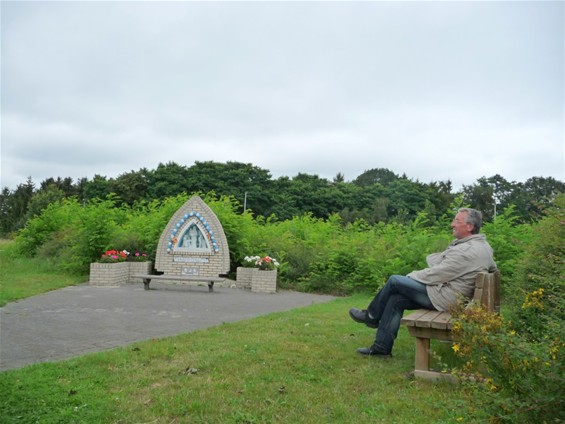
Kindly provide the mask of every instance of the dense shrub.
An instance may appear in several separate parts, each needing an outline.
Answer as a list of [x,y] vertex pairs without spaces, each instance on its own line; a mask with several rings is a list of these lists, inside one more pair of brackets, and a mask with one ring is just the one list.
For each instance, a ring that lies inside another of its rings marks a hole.
[[555,206],[547,211],[547,216],[533,227],[535,235],[534,240],[527,246],[524,258],[517,266],[515,274],[516,278],[514,288],[509,299],[513,306],[510,316],[515,329],[532,341],[542,341],[557,334],[560,329],[560,339],[565,341],[565,292],[565,195],[561,195],[555,201]]
[[460,339],[452,346],[457,354],[464,359],[465,366],[457,372],[472,399],[471,405],[476,405],[469,412],[469,418],[474,422],[483,420],[495,423],[542,423],[559,422],[565,418],[563,410],[564,402],[562,395],[564,390],[563,359],[564,344],[561,339],[555,337],[541,342],[532,342],[512,328],[511,322],[504,319],[498,314],[488,312],[478,307],[471,307],[458,312],[459,321],[455,327],[455,335]]
[[488,240],[494,251],[494,258],[501,273],[502,279],[502,292],[506,295],[507,285],[510,290],[514,286],[515,276],[515,270],[532,238],[532,225],[518,224],[518,218],[515,212],[515,208],[511,206],[495,217],[493,222],[488,222],[484,224],[482,232],[486,235]]
[[25,256],[34,256],[39,248],[53,238],[55,234],[69,227],[79,227],[77,220],[82,208],[74,197],[65,200],[52,203],[45,208],[41,214],[27,221],[25,228],[19,231],[17,236],[15,245],[16,251]]
[[126,244],[126,240],[133,240],[137,237],[135,232],[127,230],[124,226],[133,214],[131,209],[123,207],[117,207],[115,199],[111,196],[104,200],[94,200],[86,205],[80,205],[75,198],[66,199],[60,202],[50,204],[41,214],[29,220],[25,228],[18,233],[15,239],[15,244],[17,251],[28,256],[36,256],[48,258],[57,262],[60,268],[77,273],[86,273],[90,263],[98,259],[103,252],[109,249],[123,249],[134,250],[135,246],[116,246],[116,244]]
[[241,264],[245,256],[252,256],[256,255],[265,256],[269,252],[261,252],[253,253],[259,250],[265,250],[256,248],[256,243],[252,242],[259,239],[258,234],[259,226],[249,211],[242,214],[239,211],[240,203],[232,196],[222,196],[218,199],[212,194],[208,194],[202,198],[215,213],[221,223],[225,233],[230,251],[230,266],[232,277],[235,278],[235,271],[237,266]]
[[[420,212],[412,223],[368,224],[362,219],[346,225],[336,213],[327,219],[315,218],[311,213],[278,222],[275,217],[253,217],[249,210],[241,214],[241,206],[235,198],[227,196],[217,197],[212,193],[201,196],[218,217],[223,226],[229,245],[232,277],[245,256],[271,256],[280,261],[279,282],[281,287],[338,294],[345,294],[363,290],[377,290],[391,274],[403,274],[425,267],[425,255],[444,249],[451,239],[449,224],[452,217],[446,214],[437,221],[425,211]],[[36,255],[58,261],[62,269],[86,274],[90,262],[97,260],[104,251],[111,249],[147,252],[150,259],[154,259],[159,238],[168,221],[189,196],[184,194],[158,201],[145,201],[124,207],[112,194],[106,200],[94,200],[82,206],[76,199],[69,199],[49,205],[42,214],[30,220],[27,225],[16,237],[16,244],[20,252],[32,256]],[[500,215],[493,224],[485,226],[485,231],[495,250],[498,266],[509,275],[528,232],[515,224],[511,213]]]
[[[138,202],[131,207],[118,205],[115,196],[111,195],[105,200],[95,199],[85,205],[81,205],[73,198],[50,204],[41,214],[28,221],[26,227],[19,232],[15,238],[15,249],[17,253],[27,256],[38,256],[59,262],[59,268],[78,273],[87,273],[89,264],[98,259],[103,252],[110,249],[147,252],[150,259],[154,260],[159,239],[163,230],[172,216],[188,199],[188,195],[184,194],[158,201]],[[221,221],[228,240],[233,269],[254,246],[261,243],[257,232],[259,226],[249,213],[243,215],[236,212],[239,205],[235,199],[224,196],[218,199],[211,192],[203,198]]]
[[277,221],[272,218],[265,220],[261,218],[257,221],[257,225],[251,239],[246,240],[253,250],[253,254],[268,255],[277,259],[282,264],[279,268],[279,281],[283,287],[298,287],[301,281],[309,272],[312,263],[318,255],[324,256],[331,240],[338,237],[341,231],[340,218],[335,214],[327,220],[315,218],[310,214],[305,215],[284,221]]

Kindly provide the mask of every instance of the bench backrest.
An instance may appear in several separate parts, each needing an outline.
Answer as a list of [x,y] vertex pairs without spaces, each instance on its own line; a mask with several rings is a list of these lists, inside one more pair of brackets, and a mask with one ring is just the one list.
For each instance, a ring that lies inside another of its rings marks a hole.
[[500,312],[500,272],[497,270],[491,273],[482,272],[477,275],[475,282],[475,289],[473,301],[480,303],[490,312]]

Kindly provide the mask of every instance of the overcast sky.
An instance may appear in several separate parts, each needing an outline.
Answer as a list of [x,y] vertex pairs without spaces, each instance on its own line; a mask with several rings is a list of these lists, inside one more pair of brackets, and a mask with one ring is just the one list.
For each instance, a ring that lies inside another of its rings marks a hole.
[[274,178],[309,173],[331,180],[341,172],[349,182],[368,169],[385,168],[423,182],[452,180],[455,190],[497,173],[510,181],[524,181],[533,176],[565,178],[564,103],[564,1],[317,2],[97,2],[5,1],[1,3],[1,186],[13,189],[31,176],[37,187],[46,177],[92,178],[96,173],[110,177],[172,161],[190,167],[195,161],[244,162],[269,170]]

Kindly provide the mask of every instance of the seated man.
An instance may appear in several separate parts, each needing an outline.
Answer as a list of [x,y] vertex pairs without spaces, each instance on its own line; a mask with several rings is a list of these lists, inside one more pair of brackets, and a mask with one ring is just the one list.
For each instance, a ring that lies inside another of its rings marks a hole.
[[442,311],[446,311],[457,303],[459,299],[470,299],[473,294],[476,275],[481,272],[492,272],[497,269],[493,257],[493,251],[483,234],[479,234],[482,223],[482,213],[472,208],[460,208],[451,225],[455,239],[444,252],[428,255],[427,260],[428,268],[411,272],[407,276],[395,275],[391,276],[369,305],[366,310],[351,308],[349,312],[351,318],[372,328],[378,328],[374,343],[371,347],[356,349],[359,354],[386,357],[390,356],[404,310],[420,309],[421,308]]

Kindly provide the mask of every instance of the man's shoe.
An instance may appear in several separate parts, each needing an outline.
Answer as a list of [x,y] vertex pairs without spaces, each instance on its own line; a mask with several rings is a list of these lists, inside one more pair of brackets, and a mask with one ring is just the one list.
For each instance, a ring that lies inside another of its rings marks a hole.
[[389,358],[393,356],[389,353],[384,353],[377,350],[373,347],[369,347],[367,348],[358,348],[357,351],[358,353],[363,355],[379,357],[384,358]]
[[352,319],[357,322],[362,323],[366,325],[371,328],[377,328],[378,326],[376,322],[370,318],[367,310],[360,310],[356,308],[352,308],[349,310],[349,314]]

